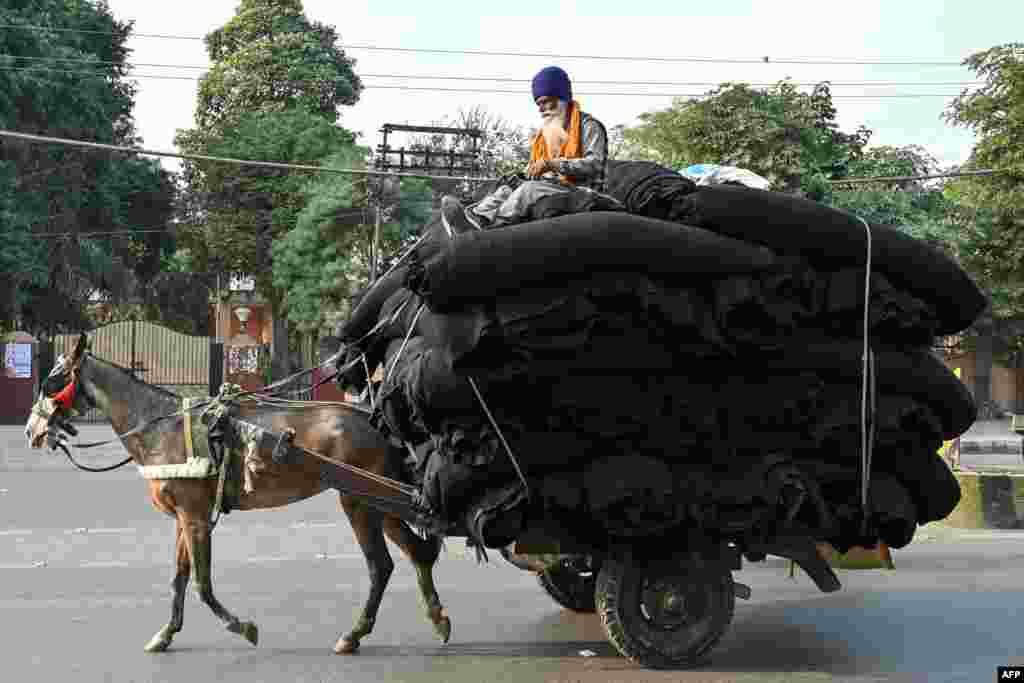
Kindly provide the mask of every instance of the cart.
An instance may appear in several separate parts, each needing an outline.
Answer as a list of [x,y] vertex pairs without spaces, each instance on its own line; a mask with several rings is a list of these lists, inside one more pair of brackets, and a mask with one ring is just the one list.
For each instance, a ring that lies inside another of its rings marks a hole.
[[[428,509],[419,493],[407,484],[370,475],[358,468],[323,462],[325,482],[345,494],[360,496],[369,504],[432,534],[466,538],[471,545],[497,550],[514,566],[537,573],[541,585],[560,605],[579,612],[597,612],[607,638],[623,656],[648,668],[682,668],[700,665],[731,625],[736,598],[750,599],[750,588],[732,579],[744,560],[758,562],[770,555],[794,560],[823,592],[834,592],[842,586],[830,565],[817,553],[816,540],[838,535],[839,523],[807,485],[788,513],[764,506],[716,511],[714,522],[697,525],[687,515],[695,506],[679,500],[675,510],[651,524],[633,524],[555,514],[543,508],[537,496],[531,499],[522,481],[482,492],[457,521],[443,519]],[[614,513],[629,515],[629,504],[650,506],[650,495],[638,489]],[[787,481],[793,483],[794,467],[786,470]],[[526,481],[532,487],[541,487],[543,481]],[[766,475],[766,487],[778,484]],[[806,519],[817,518],[817,524],[807,525]]]

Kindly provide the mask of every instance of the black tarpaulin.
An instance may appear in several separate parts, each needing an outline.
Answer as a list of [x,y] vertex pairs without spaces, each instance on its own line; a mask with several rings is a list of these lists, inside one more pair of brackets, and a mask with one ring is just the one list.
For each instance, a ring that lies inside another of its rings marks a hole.
[[[427,500],[452,519],[483,494],[517,481],[511,459],[469,381],[475,380],[500,431],[545,505],[572,509],[581,519],[596,514],[593,500],[606,500],[593,524],[628,536],[684,519],[739,531],[773,518],[784,507],[778,482],[762,481],[777,463],[793,461],[818,484],[831,513],[843,519],[833,545],[860,541],[861,408],[864,260],[843,255],[856,239],[828,237],[843,231],[832,214],[812,214],[834,222],[817,234],[813,225],[787,226],[785,210],[761,197],[776,214],[761,220],[746,216],[749,243],[678,224],[619,213],[596,212],[441,238],[416,250],[406,271],[360,302],[358,331],[387,322],[359,348],[387,375],[378,395],[378,412],[391,432],[416,447]],[[970,313],[922,285],[906,260],[928,253],[902,235],[877,244],[867,310],[870,344],[875,354],[877,390],[872,469],[879,484],[871,502],[881,537],[894,546],[907,543],[916,523],[944,518],[960,498],[936,452],[942,441],[966,431],[977,415],[970,393],[930,350],[936,335]],[[654,165],[636,169],[640,182],[626,204],[675,218],[701,194]],[[618,489],[588,484],[587,469],[599,461],[626,468]],[[674,491],[672,503],[652,499],[650,480],[628,467],[643,460],[657,476],[659,492]],[[940,261],[921,271],[937,278],[946,266]],[[955,272],[945,291],[963,294]],[[805,506],[800,513],[810,525],[818,513]],[[809,233],[808,249],[794,248]]]
[[[765,245],[779,251],[799,253],[812,264],[827,267],[865,266],[867,237],[863,224],[853,216],[812,201],[772,192],[725,186],[702,187],[680,200],[682,209],[678,219],[749,243]],[[913,238],[894,227],[872,224],[872,265],[898,287],[914,294],[935,307],[939,320],[938,334],[953,334],[966,328],[987,306],[987,298],[966,272],[950,257],[925,242]]]
[[771,266],[775,259],[769,250],[719,236],[709,231],[621,213],[595,212],[561,217],[481,232],[464,233],[457,236],[435,257],[414,261],[407,282],[408,287],[423,297],[434,311],[448,312],[474,302],[487,301],[537,286],[555,286],[571,279],[603,271],[636,270],[647,274],[692,282],[729,274],[757,271]]

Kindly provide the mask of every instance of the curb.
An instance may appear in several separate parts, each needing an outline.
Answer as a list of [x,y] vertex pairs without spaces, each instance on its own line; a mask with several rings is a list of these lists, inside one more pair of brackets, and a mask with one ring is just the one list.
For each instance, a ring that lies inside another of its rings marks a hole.
[[972,454],[997,454],[1024,455],[1024,441],[1019,437],[1015,438],[987,439],[969,441],[961,439],[960,444],[960,452]]
[[959,483],[961,491],[961,500],[951,514],[940,523],[946,526],[967,529],[1024,529],[1024,473],[1015,473],[975,471],[958,471],[953,473]]

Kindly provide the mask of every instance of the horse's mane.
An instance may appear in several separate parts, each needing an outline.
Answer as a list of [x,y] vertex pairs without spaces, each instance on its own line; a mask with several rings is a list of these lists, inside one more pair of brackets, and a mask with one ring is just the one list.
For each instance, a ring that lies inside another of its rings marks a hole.
[[118,371],[123,374],[134,383],[155,391],[167,398],[180,399],[180,395],[177,394],[157,385],[146,382],[136,377],[130,369],[108,360],[100,358],[90,352],[88,355],[90,359],[100,365],[108,367]]

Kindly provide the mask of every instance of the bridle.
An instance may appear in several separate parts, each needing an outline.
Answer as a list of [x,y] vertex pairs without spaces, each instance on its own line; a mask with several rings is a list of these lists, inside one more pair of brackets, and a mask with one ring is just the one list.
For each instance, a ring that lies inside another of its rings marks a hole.
[[76,437],[79,431],[64,417],[72,415],[75,411],[74,405],[76,396],[79,391],[91,405],[95,405],[87,391],[80,387],[81,371],[81,364],[87,352],[82,352],[70,367],[70,381],[64,388],[52,397],[43,394],[32,408],[32,413],[45,420],[45,435],[51,450],[61,450],[75,467],[84,471],[102,473],[120,468],[133,460],[131,455],[122,461],[110,466],[97,468],[83,465],[75,460],[67,446],[66,440],[61,433],[54,434],[51,425],[61,431]]

